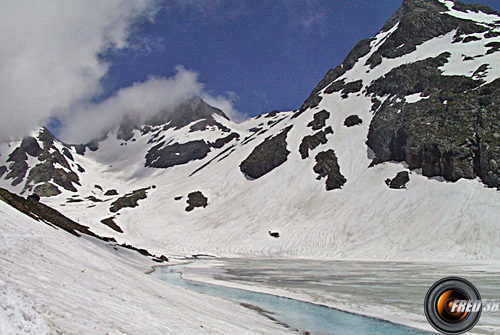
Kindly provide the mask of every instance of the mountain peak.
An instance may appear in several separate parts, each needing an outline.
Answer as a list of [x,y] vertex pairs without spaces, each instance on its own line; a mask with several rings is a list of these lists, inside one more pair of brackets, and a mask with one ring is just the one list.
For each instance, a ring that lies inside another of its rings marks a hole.
[[197,96],[181,104],[173,110],[164,110],[151,117],[142,124],[140,121],[131,117],[125,117],[120,124],[117,134],[117,138],[126,141],[132,138],[134,129],[141,129],[145,127],[157,126],[164,125],[169,128],[174,128],[178,129],[196,121],[200,121],[204,120],[203,124],[197,125],[200,127],[218,125],[213,116],[215,114],[229,120],[223,111],[208,104],[202,98]]

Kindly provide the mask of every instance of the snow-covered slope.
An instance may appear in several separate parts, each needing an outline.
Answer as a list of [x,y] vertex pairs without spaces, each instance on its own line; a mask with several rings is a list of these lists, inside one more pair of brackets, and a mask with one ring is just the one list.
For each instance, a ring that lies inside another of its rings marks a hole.
[[[85,146],[67,146],[55,140],[48,142],[46,129],[37,139],[0,146],[0,185],[25,195],[34,191],[44,195],[54,195],[41,200],[72,218],[89,226],[94,233],[147,249],[154,254],[180,255],[209,254],[225,256],[385,259],[500,259],[498,230],[500,173],[498,169],[500,125],[500,15],[487,8],[443,0],[404,0],[402,6],[375,37],[360,42],[342,64],[329,72],[298,111],[274,112],[237,124],[205,106],[202,113],[183,112],[190,116],[181,120],[165,119],[142,125],[123,125],[111,131],[105,138]],[[267,232],[279,232],[280,238],[274,238]]]
[[77,237],[34,220],[0,201],[0,333],[5,335],[16,334],[190,334],[285,334],[285,329],[262,317],[257,313],[229,301],[187,291],[169,285],[144,273],[147,263],[134,252],[124,250],[116,251],[102,242],[88,237]]

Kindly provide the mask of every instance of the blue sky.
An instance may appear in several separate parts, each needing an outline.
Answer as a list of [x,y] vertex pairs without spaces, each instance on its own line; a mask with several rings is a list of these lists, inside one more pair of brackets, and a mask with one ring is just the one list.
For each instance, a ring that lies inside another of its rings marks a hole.
[[[124,117],[133,117],[141,124],[160,111],[174,111],[181,103],[195,96],[201,96],[209,103],[222,109],[236,121],[273,110],[297,110],[327,71],[339,64],[358,41],[375,35],[401,4],[401,0],[176,0],[103,0],[99,1],[59,0],[44,1],[26,0],[22,1],[0,1],[0,142],[22,138],[41,126],[49,125],[60,139],[69,143],[84,143],[112,130]],[[500,0],[479,0],[484,4],[500,10]]]
[[[358,41],[376,34],[387,20],[401,5],[401,0],[374,1],[370,0],[289,0],[267,1],[258,0],[238,1],[206,1],[186,0],[173,4],[164,3],[153,21],[144,20],[134,26],[131,38],[134,47],[107,56],[114,62],[109,74],[103,81],[108,94],[137,81],[143,81],[152,75],[170,77],[178,64],[199,74],[199,81],[205,84],[206,90],[215,95],[225,95],[232,99],[236,109],[251,116],[267,112],[274,109],[287,110],[297,109],[328,70],[339,64]],[[499,0],[482,0],[482,4],[500,9]]]

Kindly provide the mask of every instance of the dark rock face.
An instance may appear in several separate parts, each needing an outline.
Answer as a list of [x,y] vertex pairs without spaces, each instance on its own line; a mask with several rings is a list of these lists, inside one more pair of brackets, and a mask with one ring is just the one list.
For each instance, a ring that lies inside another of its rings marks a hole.
[[287,158],[290,153],[286,147],[287,145],[286,140],[288,132],[291,130],[292,126],[286,128],[279,134],[273,137],[269,137],[264,140],[264,142],[255,147],[251,154],[240,164],[240,171],[251,178],[256,179],[261,177],[286,162]]
[[281,117],[283,118],[280,118],[276,120],[272,120],[267,123],[270,127],[268,128],[272,128],[276,126],[284,120],[287,118],[285,117]]
[[43,127],[41,131],[38,136],[38,138],[43,144],[43,146],[51,146],[53,145],[55,140],[56,140],[54,136],[47,128]]
[[[320,92],[332,83],[337,79],[343,75],[349,70],[353,68],[358,59],[366,55],[370,52],[370,44],[373,39],[366,39],[357,43],[356,45],[343,62],[342,64],[333,69],[329,70],[321,81],[311,93],[299,110],[294,114],[292,118],[296,118],[309,108],[314,108],[318,106],[322,99],[319,95],[319,91]],[[342,87],[344,85],[342,82]]]
[[231,133],[231,134],[223,138],[221,138],[217,139],[214,143],[211,144],[211,147],[216,148],[221,148],[226,144],[230,142],[234,139],[239,139],[240,135],[237,133]]
[[477,87],[480,83],[475,83],[472,79],[463,77],[451,76],[443,77],[439,68],[448,62],[449,53],[444,53],[435,58],[431,58],[413,63],[400,66],[392,70],[383,77],[379,78],[368,87],[367,94],[376,94],[376,96],[395,95],[401,98],[410,95],[421,92],[425,95],[439,92],[439,88],[442,87],[446,90],[450,90],[454,93]]
[[[404,0],[402,5],[398,10],[388,21],[385,25],[382,30],[387,32],[399,22],[398,29],[388,38],[384,42],[372,56],[368,59],[367,63],[372,69],[382,62],[382,58],[396,58],[414,51],[417,46],[430,39],[441,36],[457,29],[457,35],[470,34],[476,32],[486,32],[487,28],[476,25],[473,21],[467,20],[462,20],[449,15],[442,15],[441,12],[446,11],[447,7],[437,1],[431,0]],[[464,4],[462,8],[474,8]]]
[[118,194],[117,190],[113,189],[107,191],[103,194],[106,196],[113,196],[118,195]]
[[123,233],[123,231],[114,221],[114,217],[109,217],[111,218],[108,218],[101,220],[101,223],[120,233]]
[[58,227],[76,236],[80,236],[80,234],[86,234],[100,239],[106,241],[112,241],[113,239],[101,237],[90,231],[88,227],[79,224],[64,216],[56,210],[49,207],[38,201],[33,201],[33,199],[28,200],[7,191],[7,190],[0,188],[0,201],[3,201],[25,214],[38,221],[48,224],[48,225]]
[[322,110],[322,111],[315,113],[313,117],[314,117],[313,121],[310,122],[307,126],[312,128],[313,130],[317,130],[321,129],[325,127],[326,121],[330,116],[329,112],[325,110]]
[[360,92],[363,87],[363,83],[362,80],[357,80],[359,81],[351,82],[345,85],[342,91],[342,98],[348,98],[348,95],[354,93]]
[[68,203],[79,203],[84,201],[83,199],[75,198],[69,198],[65,201]]
[[179,106],[175,111],[166,111],[155,116],[148,121],[147,124],[156,125],[160,125],[168,123],[168,127],[175,127],[179,129],[197,120],[205,119],[208,125],[213,126],[217,124],[213,116],[214,113],[228,119],[228,117],[219,109],[212,107],[199,97],[195,97]]
[[278,238],[280,237],[280,233],[278,232],[276,232],[268,231],[268,233],[271,237]]
[[149,133],[154,126],[163,126],[164,131],[170,128],[179,129],[192,123],[198,121],[190,127],[190,132],[200,131],[205,129],[210,126],[215,126],[225,132],[231,132],[228,128],[216,121],[213,115],[219,115],[226,119],[229,119],[222,111],[209,105],[199,97],[195,97],[177,107],[173,110],[166,110],[161,112],[142,123],[140,119],[134,119],[127,117],[122,121],[117,132],[117,138],[126,141],[132,139],[134,130],[140,130],[143,135]]
[[100,199],[95,197],[96,196],[91,195],[85,198],[85,199],[95,203],[99,203],[104,201]]
[[119,127],[117,131],[117,139],[119,140],[128,141],[134,137],[133,131],[137,128],[136,126],[139,122],[138,120],[134,120],[129,117],[130,116],[125,116],[123,120],[121,122]]
[[205,208],[208,204],[208,198],[205,197],[200,191],[196,191],[196,192],[189,193],[188,196],[187,203],[188,205],[185,210],[189,212],[193,210],[198,207],[202,207]]
[[35,138],[31,137],[27,137],[22,140],[22,142],[20,146],[27,154],[33,157],[38,157],[42,152],[42,150],[39,145],[37,140]]
[[473,41],[477,41],[482,39],[481,38],[474,36],[467,36],[467,37],[463,39],[462,43],[469,43]]
[[[383,58],[396,58],[416,50],[417,46],[428,40],[445,34],[457,29],[457,36],[480,32],[486,32],[488,28],[477,25],[472,21],[459,19],[449,15],[442,15],[441,12],[446,11],[447,7],[435,0],[404,0],[402,5],[396,13],[385,24],[382,31],[387,32],[399,22],[398,29],[382,43],[367,61],[366,64],[373,68],[380,64]],[[370,44],[374,38],[360,41],[353,49],[342,63],[334,69],[329,70],[322,80],[311,93],[302,106],[291,118],[296,118],[309,108],[316,108],[322,99],[318,94],[326,88],[325,93],[338,92],[345,88],[345,83],[341,81],[334,82],[352,68],[356,62],[370,52]],[[485,6],[465,4],[455,1],[454,9],[465,11],[469,10],[476,11],[480,10],[486,13],[499,14]],[[345,95],[350,94],[345,91]]]
[[73,172],[66,172],[64,169],[56,168],[55,169],[53,161],[48,160],[43,163],[38,164],[31,169],[28,176],[27,183],[35,184],[48,182],[52,180],[56,184],[62,187],[67,190],[75,192],[78,190],[74,187],[73,183],[80,185],[79,178],[77,174]]
[[500,51],[500,42],[492,42],[487,44],[486,43],[486,47],[490,48],[487,52],[487,54],[491,54]]
[[[391,96],[380,106],[371,123],[367,143],[376,155],[375,163],[394,160],[407,162],[410,169],[422,168],[423,174],[428,177],[441,176],[450,181],[456,181],[462,178],[471,179],[478,177],[489,187],[500,187],[500,172],[498,164],[500,160],[500,126],[498,122],[500,115],[500,80],[481,86],[484,82],[480,79],[474,79],[458,76],[442,76],[439,67],[448,61],[449,54],[445,53],[437,57],[406,65],[394,69],[384,77],[377,80],[368,88],[368,92],[376,96]],[[420,92],[426,99],[413,103],[405,103],[403,97]]]
[[326,88],[324,92],[327,94],[331,94],[337,92],[339,92],[343,90],[345,86],[345,80],[343,79],[335,81],[330,85]]
[[63,155],[64,155],[72,161],[74,161],[74,158],[70,151],[69,152],[68,148],[63,148],[62,151]]
[[278,115],[278,113],[282,113],[278,110],[274,110],[265,115],[266,118],[270,118],[274,117]]
[[11,185],[14,186],[19,185],[23,181],[28,169],[27,159],[28,159],[26,152],[22,147],[17,147],[9,156],[6,162],[13,162],[9,167],[9,172],[5,178],[6,180],[13,179]]
[[35,194],[41,197],[48,197],[55,196],[61,194],[61,192],[56,186],[49,182],[45,182],[44,184],[38,185],[34,188],[34,194]]
[[99,148],[99,143],[107,139],[107,135],[104,136],[98,139],[95,139],[91,141],[86,144],[82,144],[76,145],[73,146],[78,154],[80,155],[84,155],[86,151],[87,147],[90,151],[97,151]]
[[362,119],[360,119],[358,115],[351,115],[345,119],[344,124],[347,127],[352,127],[356,125],[362,124]]
[[[68,162],[65,157],[72,159],[71,154],[67,148],[63,148],[64,156],[54,145],[55,138],[47,129],[43,128],[38,135],[38,141],[32,137],[28,137],[24,138],[20,145],[9,155],[8,162],[12,162],[8,168],[9,173],[6,175],[6,179],[13,179],[12,184],[14,186],[21,184],[24,180],[27,173],[28,175],[23,192],[27,190],[32,190],[34,185],[51,181],[69,191],[77,191],[73,184],[80,185],[78,175],[72,171],[71,166]],[[43,196],[53,196],[57,192],[61,193],[53,184],[43,184],[38,187],[39,194]],[[27,155],[38,158],[39,163],[29,170],[28,174]],[[59,164],[66,169],[55,168],[55,164]],[[41,141],[43,148],[39,147]]]
[[203,131],[204,130],[209,126],[207,121],[206,120],[203,120],[199,121],[190,127],[190,131],[189,132]]
[[362,80],[354,81],[355,82],[350,82],[346,84],[344,79],[335,81],[330,85],[326,88],[324,92],[327,94],[331,94],[335,92],[339,92],[342,91],[341,97],[345,99],[346,98],[348,98],[349,94],[356,93],[360,92],[363,87],[363,83]]
[[497,14],[499,13],[495,11],[489,7],[484,5],[476,4],[466,4],[459,1],[455,1],[453,8],[453,9],[464,12],[471,11],[476,13],[480,11],[481,11],[488,14]]
[[188,163],[193,160],[197,160],[205,158],[210,150],[210,145],[201,139],[196,141],[193,141],[182,144],[177,143],[169,145],[163,148],[161,148],[164,144],[163,142],[150,149],[146,156],[146,167],[165,168]]
[[110,209],[111,212],[115,213],[119,211],[121,209],[126,207],[131,208],[137,207],[138,205],[138,201],[142,199],[146,199],[147,197],[147,192],[145,192],[151,188],[144,188],[142,189],[136,190],[123,196],[119,198],[111,204]]
[[123,196],[119,198],[111,204],[110,209],[111,212],[116,212],[125,207],[133,208],[138,206],[138,201],[142,199],[146,199],[147,197],[147,191],[151,188],[145,188],[141,189],[135,190],[134,191]]
[[4,175],[7,170],[7,167],[5,166],[0,166],[0,178]]
[[326,144],[327,140],[326,135],[329,134],[333,134],[333,131],[331,127],[328,127],[328,128],[313,135],[307,136],[304,137],[299,147],[299,152],[301,155],[302,159],[309,157],[309,150],[313,150],[317,147],[322,144]]
[[347,181],[340,171],[337,158],[334,151],[330,149],[330,150],[323,152],[319,153],[315,158],[317,163],[313,169],[319,175],[318,179],[323,179],[321,178],[327,177],[326,184],[326,190],[328,191],[336,189],[340,189]]
[[27,199],[29,201],[35,202],[39,202],[40,200],[40,196],[36,194],[32,194],[28,196]]
[[402,171],[397,174],[393,179],[388,179],[384,182],[392,189],[402,189],[406,188],[406,184],[410,181],[409,174],[407,171]]
[[260,127],[255,127],[247,130],[251,132],[253,133],[256,133],[262,130],[264,128]]
[[211,164],[212,162],[217,160],[219,162],[224,159],[228,157],[235,149],[235,144],[233,144],[228,147],[220,152],[214,157],[204,164],[198,168],[189,175],[189,177],[193,176],[195,174]]

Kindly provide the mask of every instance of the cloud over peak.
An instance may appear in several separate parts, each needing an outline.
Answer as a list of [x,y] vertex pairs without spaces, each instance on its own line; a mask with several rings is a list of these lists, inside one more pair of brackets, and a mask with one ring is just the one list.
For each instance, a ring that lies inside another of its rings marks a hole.
[[0,141],[7,141],[25,136],[34,129],[45,124],[54,117],[61,121],[61,134],[64,139],[72,142],[87,140],[129,113],[150,114],[163,108],[170,108],[180,101],[203,93],[203,85],[198,82],[196,73],[179,67],[172,79],[151,77],[146,81],[121,89],[108,99],[95,103],[102,91],[101,80],[107,75],[110,65],[109,60],[105,61],[99,56],[108,51],[127,48],[132,24],[139,18],[152,18],[159,5],[155,0],[114,0],[98,1],[60,0],[32,1],[0,1],[0,89]]

